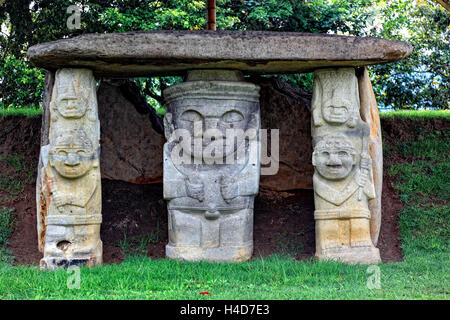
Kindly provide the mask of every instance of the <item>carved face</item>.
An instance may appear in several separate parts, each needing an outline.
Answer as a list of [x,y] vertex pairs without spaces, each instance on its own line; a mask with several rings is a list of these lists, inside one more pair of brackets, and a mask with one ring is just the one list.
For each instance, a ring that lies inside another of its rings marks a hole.
[[[244,133],[248,128],[253,126],[249,123],[256,116],[252,114],[253,105],[249,105],[249,103],[244,101],[230,100],[208,100],[195,100],[196,104],[179,102],[174,106],[176,111],[173,115],[173,124],[176,129],[184,129],[188,131],[191,138],[191,150],[186,150],[192,155],[199,158],[198,150],[194,146],[202,146],[203,150],[213,143],[216,146],[225,146],[227,131],[231,130],[235,133]],[[237,146],[233,148],[222,152],[221,157],[232,153],[236,150]],[[244,139],[238,140],[242,144]]]
[[313,164],[320,175],[329,180],[338,180],[346,178],[350,173],[356,163],[356,151],[349,140],[342,136],[337,137],[327,137],[318,143],[313,154]]
[[94,167],[98,165],[98,161],[96,158],[91,141],[89,139],[84,132],[70,131],[71,132],[58,136],[56,139],[55,144],[51,150],[50,157],[50,163],[61,176],[71,179],[72,178],[77,178],[83,176]]
[[74,73],[67,72],[65,73],[60,73],[57,79],[57,89],[56,106],[58,111],[63,117],[68,118],[79,118],[83,116],[86,112],[88,104],[88,100],[87,93],[90,89],[81,87],[83,81],[79,81]]
[[332,99],[325,102],[322,107],[322,113],[323,117],[327,122],[332,123],[339,123],[337,124],[345,123],[349,119],[352,108],[351,102],[345,99]]

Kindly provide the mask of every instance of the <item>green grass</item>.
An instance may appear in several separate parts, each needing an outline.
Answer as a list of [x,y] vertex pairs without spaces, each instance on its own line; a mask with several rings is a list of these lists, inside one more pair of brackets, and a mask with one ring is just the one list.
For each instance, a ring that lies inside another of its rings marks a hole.
[[[165,259],[157,260],[141,257],[130,258],[120,265],[108,265],[92,268],[80,268],[80,289],[70,289],[67,285],[73,274],[63,270],[52,272],[39,271],[36,267],[5,267],[0,270],[0,299],[172,299],[364,299],[446,299],[448,295],[448,278],[441,266],[449,261],[444,261],[442,255],[426,256],[408,262],[380,264],[381,289],[368,289],[367,284],[369,276],[368,267],[360,265],[352,266],[334,262],[296,261],[287,257],[275,256],[239,264],[209,263],[192,263],[172,261]],[[209,296],[201,295],[201,291],[209,291]]]
[[[450,138],[447,133],[428,133],[423,140],[398,143],[390,146],[385,156],[387,160],[397,152],[407,161],[388,163],[385,168],[404,205],[399,217],[399,224],[404,261],[395,263],[380,263],[380,289],[369,289],[367,285],[371,275],[367,266],[318,261],[296,261],[288,255],[257,259],[243,263],[192,263],[173,261],[165,259],[154,260],[138,255],[146,253],[138,248],[158,240],[159,235],[151,234],[131,239],[124,238],[120,245],[129,257],[122,264],[80,269],[80,289],[69,289],[67,284],[74,275],[63,269],[53,272],[43,272],[36,267],[3,265],[0,269],[0,299],[449,299],[450,287],[449,271],[450,259],[449,242],[450,238],[449,171]],[[201,291],[208,291],[210,295],[201,295]],[[279,233],[280,244],[285,236]]]
[[[407,261],[411,259],[435,255],[443,256],[447,262],[441,267],[448,272],[450,256],[450,168],[450,132],[428,132],[420,141],[411,141],[407,143],[400,142],[393,145],[385,156],[389,157],[394,153],[400,153],[409,160],[402,163],[394,163],[388,168],[388,172],[394,182],[394,187],[399,192],[401,201],[406,205],[398,218],[402,237],[402,245],[403,253]],[[448,280],[444,283],[449,290],[450,286]]]
[[9,109],[0,108],[0,117],[13,116],[17,116],[36,117],[42,115],[42,109],[32,108],[7,108]]
[[8,241],[13,231],[14,219],[12,213],[14,210],[13,208],[1,207],[0,210],[0,266],[6,263],[7,264],[11,263],[14,259],[11,251],[7,249]]
[[33,182],[34,167],[29,165],[22,156],[13,154],[14,155],[7,155],[0,152],[0,159],[4,164],[8,165],[11,169],[6,172],[0,172],[0,191],[7,194],[6,199],[4,197],[0,197],[0,201],[2,201],[13,198],[22,192],[25,186]]
[[450,117],[450,110],[437,110],[415,111],[408,111],[402,110],[404,111],[399,111],[381,112],[380,114],[380,118],[392,118],[413,119],[420,120],[434,118],[449,119]]
[[129,238],[125,232],[122,239],[117,242],[117,246],[121,249],[121,254],[125,257],[146,256],[148,251],[148,246],[156,244],[161,240],[161,232],[159,226],[159,220],[157,223],[156,230],[150,233],[145,233],[133,238]]

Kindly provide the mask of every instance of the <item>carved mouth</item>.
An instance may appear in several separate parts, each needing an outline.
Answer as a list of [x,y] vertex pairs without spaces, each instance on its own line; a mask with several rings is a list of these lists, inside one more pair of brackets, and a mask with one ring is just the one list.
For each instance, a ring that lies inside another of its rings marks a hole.
[[67,113],[76,112],[78,111],[78,105],[67,105],[66,110]]
[[78,171],[79,165],[75,165],[77,166],[72,166],[66,167],[65,173],[68,175],[75,175],[79,173]]
[[327,168],[333,171],[337,171],[342,168],[342,165],[327,165]]

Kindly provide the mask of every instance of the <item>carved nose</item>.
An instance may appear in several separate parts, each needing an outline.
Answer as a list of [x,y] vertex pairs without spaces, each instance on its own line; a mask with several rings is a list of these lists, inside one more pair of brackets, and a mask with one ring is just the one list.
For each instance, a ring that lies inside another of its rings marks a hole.
[[80,159],[78,155],[71,153],[69,153],[65,162],[66,165],[71,166],[75,166],[80,164]]
[[205,129],[216,129],[218,126],[218,119],[214,118],[208,118],[206,119],[205,120]]
[[208,139],[206,140],[211,140],[211,136],[217,139],[223,138],[223,134],[221,130],[218,129],[218,124],[219,120],[215,118],[211,118],[209,119],[205,119],[205,130],[203,133],[203,138]]
[[328,165],[334,166],[341,165],[342,165],[342,161],[340,159],[337,154],[331,153],[330,156],[328,163]]

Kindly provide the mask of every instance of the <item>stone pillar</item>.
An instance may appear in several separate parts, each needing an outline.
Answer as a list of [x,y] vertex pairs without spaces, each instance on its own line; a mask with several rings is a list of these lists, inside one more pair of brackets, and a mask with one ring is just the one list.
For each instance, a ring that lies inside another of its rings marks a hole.
[[360,114],[360,102],[357,79],[353,68],[341,68],[337,69],[322,69],[315,72],[312,106],[312,133],[314,150],[312,160],[315,171],[313,178],[315,198],[316,244],[316,256],[322,260],[330,259],[350,263],[376,263],[380,262],[379,250],[373,245],[370,229],[371,213],[369,209],[369,200],[376,198],[369,146],[370,140],[370,124],[362,120]]
[[[52,90],[50,102],[44,113],[49,115],[48,121],[44,121],[43,132],[46,136],[42,140],[37,186],[37,209],[39,250],[45,254],[40,264],[42,269],[54,269],[58,267],[80,264],[97,265],[102,263],[102,243],[100,239],[101,211],[101,180],[99,164],[99,127],[96,91],[96,84],[92,71],[85,69],[61,69],[56,72],[53,87],[49,86],[45,90]],[[46,92],[45,96],[47,100],[51,92]]]
[[371,157],[376,198],[369,200],[369,209],[371,213],[371,234],[372,240],[375,246],[377,245],[381,226],[382,210],[382,196],[383,174],[383,162],[382,133],[378,107],[368,73],[366,66],[358,70],[357,76],[358,78],[359,94],[361,106],[360,107],[360,112],[362,120],[370,124],[370,135],[369,152]]
[[168,258],[191,261],[219,261],[228,262],[248,260],[252,256],[253,246],[253,202],[259,186],[260,158],[259,130],[260,126],[259,93],[259,86],[244,82],[241,74],[237,71],[215,70],[189,71],[185,83],[174,85],[164,91],[167,110],[164,121],[167,142],[164,146],[164,197],[168,202],[169,242],[165,249]]

